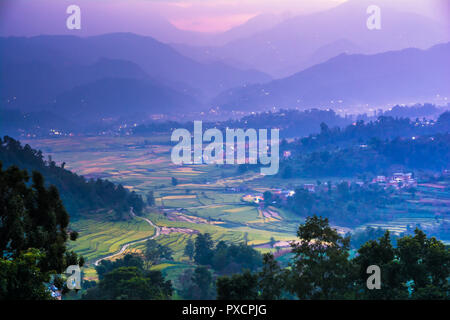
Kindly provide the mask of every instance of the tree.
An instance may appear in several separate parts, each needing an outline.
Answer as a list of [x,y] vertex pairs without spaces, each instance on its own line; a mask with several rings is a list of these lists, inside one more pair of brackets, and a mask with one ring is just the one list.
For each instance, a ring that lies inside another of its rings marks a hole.
[[141,196],[139,195],[134,191],[133,191],[129,194],[128,199],[128,201],[129,205],[133,208],[134,212],[138,215],[141,215],[144,208],[144,203]]
[[227,270],[229,265],[231,264],[235,265],[233,259],[233,258],[230,254],[229,250],[229,246],[223,241],[220,241],[216,246],[216,247],[213,252],[212,262],[212,266],[214,270],[220,273],[221,273],[225,270]]
[[328,194],[331,194],[333,189],[333,185],[331,181],[328,181],[327,184],[327,188]]
[[238,272],[241,272],[246,269],[254,271],[262,265],[262,258],[260,253],[253,248],[247,245],[242,243],[238,245],[230,244],[232,245],[227,245],[224,241],[220,241],[212,251],[212,258],[210,264],[214,270],[220,274],[230,274]]
[[172,260],[172,256],[173,252],[169,247],[160,245],[153,239],[149,239],[146,243],[145,255],[145,259],[147,263],[147,267],[157,264],[163,259]]
[[179,293],[184,299],[203,300],[214,299],[216,294],[215,292],[215,288],[212,274],[207,267],[199,266],[194,269],[188,269],[183,272],[178,278],[178,282],[180,285]]
[[294,210],[299,213],[303,215],[308,215],[311,210],[314,204],[314,198],[310,193],[308,190],[302,188],[296,190],[294,195],[293,198]]
[[174,186],[178,185],[178,180],[174,177],[172,177],[171,180],[172,185]]
[[285,166],[282,172],[282,178],[284,179],[288,179],[292,178],[293,174],[293,170],[291,166],[290,165],[286,165],[288,166]]
[[273,300],[280,299],[282,295],[285,286],[284,279],[284,275],[279,265],[272,254],[268,253],[263,255],[263,266],[262,270],[258,273],[258,286],[260,293],[260,298],[264,300]]
[[320,135],[325,137],[326,138],[330,134],[330,130],[327,124],[323,122],[320,125],[321,130]]
[[112,210],[116,212],[117,218],[121,218],[123,213],[128,213],[132,206],[136,214],[140,214],[143,207],[143,202],[141,196],[129,191],[120,185],[116,185],[108,180],[96,179],[98,180],[91,179],[87,180],[83,177],[75,174],[70,171],[58,166],[51,159],[45,161],[41,151],[34,150],[29,145],[21,146],[20,142],[6,136],[2,140],[0,137],[0,160],[5,167],[15,165],[30,172],[35,171],[39,172],[45,179],[47,183],[53,185],[57,188],[65,209],[70,213],[71,217],[76,217],[82,212],[90,211],[92,213]]
[[213,256],[213,245],[214,245],[210,234],[208,233],[204,233],[206,234],[198,234],[196,239],[195,242],[195,253],[194,258],[195,262],[196,262],[201,265],[207,265],[211,264],[211,260]]
[[243,238],[245,247],[246,246],[248,245],[248,232],[245,232]]
[[255,274],[253,274],[248,270],[241,274],[235,274],[230,277],[224,276],[218,278],[216,283],[217,289],[217,300],[256,300],[258,297],[258,276]]
[[397,258],[400,262],[400,270],[406,281],[411,284],[412,296],[422,296],[424,292],[433,291],[437,294],[449,297],[450,292],[449,290],[448,281],[450,274],[450,253],[442,242],[433,237],[428,238],[423,231],[416,228],[414,232],[414,236],[405,236],[397,240],[397,245],[396,252]]
[[313,217],[308,217],[304,224],[300,225],[297,232],[299,242],[291,243],[292,251],[295,255],[289,279],[290,291],[296,294],[299,299],[335,299],[344,298],[348,293],[352,283],[352,278],[351,265],[348,259],[349,253],[350,239],[341,237],[336,230],[331,228],[327,218],[318,217],[314,215]]
[[368,265],[378,265],[381,270],[381,290],[367,290],[364,282],[359,280],[360,290],[362,292],[361,299],[404,299],[411,298],[415,299],[432,298],[448,298],[450,294],[448,280],[450,273],[450,253],[443,243],[433,237],[427,238],[424,232],[416,228],[413,236],[408,235],[397,239],[397,248],[391,244],[389,231],[380,239],[369,241],[358,250],[359,255],[353,261],[358,267],[360,280],[363,276],[367,277],[366,270]]
[[126,254],[122,259],[118,259],[114,261],[106,260],[101,261],[98,266],[94,266],[100,280],[104,279],[104,275],[111,271],[120,267],[135,267],[142,270],[144,269],[143,267],[144,263],[141,257],[137,255],[133,254]]
[[151,207],[155,205],[154,191],[153,193],[153,191],[149,191],[147,194],[146,200],[147,198],[147,204]]
[[217,279],[217,289],[218,299],[223,300],[253,300],[258,299],[271,300],[280,299],[282,296],[286,286],[285,280],[287,274],[283,271],[275,260],[273,255],[269,253],[264,255],[263,260],[263,266],[261,271],[253,273],[249,270],[245,270],[242,274],[235,274],[231,276],[224,276]]
[[270,245],[273,249],[274,245],[275,247],[276,241],[274,237],[271,237],[270,240]]
[[[416,229],[413,236],[408,235],[397,239],[397,248],[392,245],[388,230],[377,240],[370,240],[360,247],[355,258],[349,260],[350,239],[339,235],[336,230],[330,227],[327,218],[314,216],[307,218],[304,224],[300,225],[297,233],[299,241],[291,244],[294,257],[289,269],[281,269],[272,254],[264,254],[263,265],[259,271],[253,273],[248,269],[242,273],[218,278],[217,283],[218,299],[279,299],[293,294],[300,299],[448,299],[450,295],[449,279],[450,275],[450,256],[448,247],[433,237],[429,238],[420,230]],[[370,275],[368,266],[378,265],[380,272],[381,289],[370,290],[367,285]],[[230,259],[234,259],[231,248],[219,243],[216,247]]]
[[177,291],[180,296],[184,299],[188,300],[191,299],[195,299],[194,297],[197,295],[198,289],[194,288],[193,279],[192,281],[194,269],[190,268],[185,270],[178,276],[177,281]]
[[273,196],[271,192],[269,191],[265,191],[263,194],[264,202],[266,206],[268,206],[272,203],[273,199]]
[[192,240],[193,239],[188,239],[184,251],[184,255],[188,257],[189,257],[190,260],[192,260],[194,256],[195,252],[195,248],[194,243]]
[[355,249],[359,249],[362,245],[371,240],[375,240],[382,237],[385,233],[385,232],[382,228],[366,227],[366,228],[355,232],[351,234],[351,247]]
[[207,269],[209,268],[202,266],[200,266],[195,269],[193,276],[193,282],[199,289],[200,296],[197,298],[202,300],[207,299],[211,299],[214,297],[213,278],[211,272]]
[[[403,299],[407,298],[407,288],[403,286],[403,276],[401,275],[399,262],[395,260],[395,250],[391,243],[389,231],[386,231],[383,236],[376,240],[371,240],[362,245],[358,251],[358,255],[352,262],[357,267],[357,274],[356,281],[359,286],[359,298],[366,299]],[[366,284],[366,280],[368,276],[367,269],[370,265],[377,265],[381,271],[381,289],[373,290],[369,290]]]
[[10,259],[0,259],[0,300],[7,300],[11,299],[16,300],[47,300],[51,299],[48,288],[43,284],[50,281],[50,272],[43,272],[39,267],[39,262],[44,256],[38,249],[29,249],[19,253],[14,260]]
[[134,267],[119,267],[105,274],[103,279],[99,281],[98,285],[92,289],[88,289],[87,293],[83,295],[83,299],[90,300],[165,300],[171,297],[173,289],[170,281],[166,281],[160,271],[147,271]]
[[420,288],[419,288],[413,293],[412,297],[413,299],[422,300],[448,300],[449,298],[450,293],[450,289],[447,284],[445,289],[437,287],[433,285],[427,285],[427,286]]
[[339,195],[343,200],[347,200],[349,197],[350,192],[348,183],[346,182],[342,182],[337,185],[337,190]]
[[[397,239],[397,248],[392,245],[388,230],[377,240],[369,240],[359,248],[357,256],[349,260],[350,239],[339,235],[336,230],[330,227],[327,218],[314,216],[307,218],[304,224],[300,225],[297,233],[299,241],[291,244],[294,257],[289,269],[281,269],[271,253],[263,255],[263,267],[258,272],[247,270],[243,273],[220,277],[217,281],[217,289],[218,299],[278,299],[289,296],[289,292],[300,299],[449,299],[450,295],[449,279],[450,275],[450,256],[448,247],[433,237],[429,238],[420,230],[416,229],[413,236],[409,235]],[[381,272],[380,277],[381,288],[370,290],[367,285],[370,275],[368,266],[378,266]],[[214,252],[222,252],[225,258],[234,259],[231,248],[219,243]]]
[[[69,234],[68,230],[69,216],[63,205],[56,187],[51,186],[46,189],[43,176],[37,172],[32,172],[32,183],[28,186],[29,177],[26,171],[20,171],[15,165],[4,171],[0,162],[0,274],[6,277],[2,279],[2,286],[0,286],[0,296],[9,299],[41,299],[45,298],[42,281],[49,281],[51,276],[59,277],[69,265],[83,265],[84,260],[80,258],[72,251],[68,251],[66,244],[69,238],[76,239],[75,233]],[[50,297],[49,292],[46,297]]]

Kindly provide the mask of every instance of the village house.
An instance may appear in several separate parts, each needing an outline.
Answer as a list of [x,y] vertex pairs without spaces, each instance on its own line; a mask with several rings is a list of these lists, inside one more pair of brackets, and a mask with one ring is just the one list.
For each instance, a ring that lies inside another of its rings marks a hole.
[[[277,201],[286,202],[290,196],[291,198],[295,193],[295,191],[291,190],[274,189],[270,191],[275,199],[272,203],[276,203]],[[254,195],[252,194],[248,194],[242,197],[242,201],[258,204],[262,204],[264,201],[264,195],[262,194],[258,194]]]
[[286,159],[290,157],[291,155],[291,151],[284,151],[283,154],[283,158]]
[[309,191],[309,192],[313,192],[314,194],[316,186],[317,185],[311,184],[304,184],[303,187],[305,189]]
[[408,188],[417,186],[417,180],[414,178],[412,173],[394,173],[391,177],[379,176],[378,176],[372,180],[372,183],[377,184],[384,187],[384,188],[388,188],[390,187],[398,190],[399,189],[407,187]]

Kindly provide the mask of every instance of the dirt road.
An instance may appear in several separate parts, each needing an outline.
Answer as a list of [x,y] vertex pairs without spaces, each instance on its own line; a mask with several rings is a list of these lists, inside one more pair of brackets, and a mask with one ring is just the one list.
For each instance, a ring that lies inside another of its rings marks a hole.
[[136,216],[132,208],[130,208],[130,215],[134,218],[141,219],[145,221],[153,227],[155,228],[155,234],[151,236],[143,239],[137,240],[124,244],[118,252],[99,259],[94,262],[94,266],[98,266],[101,261],[110,259],[120,255],[123,254],[128,247],[135,244],[147,241],[147,240],[154,239],[160,236],[161,232],[161,228],[153,223],[152,221],[147,218],[141,217]]

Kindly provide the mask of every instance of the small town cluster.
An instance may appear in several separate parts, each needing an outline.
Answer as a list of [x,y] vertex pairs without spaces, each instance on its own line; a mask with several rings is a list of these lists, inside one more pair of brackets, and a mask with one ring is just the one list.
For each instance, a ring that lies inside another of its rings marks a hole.
[[[381,175],[377,176],[367,183],[367,182],[358,181],[353,183],[362,187],[375,184],[385,189],[390,188],[397,190],[405,188],[410,188],[417,187],[417,179],[413,177],[413,173],[395,173],[391,176],[387,176]],[[284,202],[295,194],[295,190],[273,189],[271,192],[275,199]],[[260,193],[254,193],[256,194],[249,193],[242,197],[242,201],[258,204],[264,202],[264,194]],[[328,183],[325,182],[320,184],[303,184],[302,188],[312,193],[319,191],[328,191]],[[233,188],[228,191],[240,192],[245,188],[241,187],[239,188]],[[343,182],[347,182],[350,188],[352,181],[341,181]],[[331,185],[332,189],[336,188],[336,185]]]

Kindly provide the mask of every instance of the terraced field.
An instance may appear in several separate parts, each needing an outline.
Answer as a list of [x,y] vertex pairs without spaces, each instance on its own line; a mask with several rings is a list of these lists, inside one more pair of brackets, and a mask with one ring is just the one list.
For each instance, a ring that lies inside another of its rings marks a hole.
[[122,245],[126,243],[148,237],[154,234],[155,229],[143,221],[135,219],[127,221],[104,221],[97,218],[95,219],[82,219],[71,223],[71,228],[79,233],[79,238],[71,244],[71,248],[78,253],[84,256],[88,263],[92,263],[94,259],[119,251]]
[[[448,189],[437,187],[440,185],[430,186],[432,185],[422,186],[418,185],[414,199],[408,194],[399,195],[407,201],[404,204],[388,208],[391,220],[370,223],[360,227],[367,227],[365,226],[378,227],[388,229],[393,232],[399,234],[403,233],[410,229],[418,227],[426,232],[434,229],[444,222],[450,225],[450,193]],[[440,238],[445,243],[450,244],[450,231],[448,229],[447,238]]]
[[[162,235],[155,239],[160,243],[169,246],[174,252],[174,260],[154,267],[164,272],[170,279],[175,279],[180,272],[193,266],[182,254],[187,240],[195,237],[195,232],[209,232],[215,241],[222,240],[235,243],[246,241],[251,245],[255,245],[261,252],[274,251],[275,249],[261,245],[269,242],[272,237],[279,241],[288,241],[296,238],[296,229],[303,220],[288,210],[276,208],[261,210],[258,206],[244,202],[242,198],[247,192],[258,193],[277,188],[291,189],[306,183],[316,183],[315,179],[283,179],[271,177],[263,177],[257,172],[238,174],[235,166],[196,165],[188,166],[176,166],[170,160],[170,147],[168,137],[141,138],[137,137],[91,137],[85,138],[34,140],[24,141],[52,156],[57,163],[66,162],[66,168],[88,177],[100,177],[122,184],[130,190],[134,190],[145,197],[148,191],[154,191],[157,209],[148,210],[145,215],[158,226],[172,228],[184,228],[191,233],[172,232]],[[142,220],[134,219],[127,221],[109,221],[98,217],[94,219],[86,218],[71,222],[71,228],[79,232],[79,238],[72,247],[78,253],[82,254],[92,264],[85,271],[91,278],[95,277],[92,261],[116,252],[126,243],[149,237],[156,230]],[[419,186],[416,199],[407,199],[406,205],[387,209],[392,216],[390,221],[376,222],[366,225],[379,226],[397,232],[403,232],[407,225],[432,226],[437,216],[441,219],[450,219],[447,201],[450,197],[449,190],[434,186]],[[144,243],[139,243],[128,247],[124,254],[129,252],[142,253],[144,249]],[[243,185],[250,191],[232,192],[228,189],[239,187]],[[325,180],[336,182],[342,180],[331,177]],[[178,184],[172,186],[172,177],[177,178]],[[435,199],[446,200],[440,202]]]

